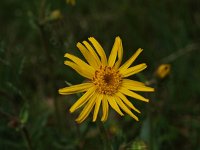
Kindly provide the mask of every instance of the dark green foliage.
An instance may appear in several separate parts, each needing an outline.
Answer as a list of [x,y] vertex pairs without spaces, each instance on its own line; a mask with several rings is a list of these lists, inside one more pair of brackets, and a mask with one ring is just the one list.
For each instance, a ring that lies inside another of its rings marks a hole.
[[[108,121],[104,124],[113,148],[121,150],[135,148],[158,150],[200,150],[200,75],[199,65],[200,61],[199,41],[200,29],[200,1],[192,0],[173,1],[173,0],[154,1],[134,0],[117,0],[113,1],[101,0],[77,0],[75,6],[68,5],[65,0],[2,0],[0,6],[0,119],[0,150],[21,150],[25,149],[34,150],[75,150],[79,149],[88,150],[101,150],[103,146],[100,133],[96,123],[91,122],[90,116],[84,123],[77,125],[74,120],[78,113],[72,114],[68,111],[71,105],[75,102],[79,95],[61,96],[57,92],[59,88],[72,84],[84,82],[83,78],[63,64],[64,58],[64,53],[68,52],[82,57],[75,46],[77,42],[85,40],[92,35],[99,40],[108,55],[115,38],[118,34],[122,38],[124,49],[124,61],[130,57],[138,47],[144,48],[143,52],[135,63],[146,62],[148,66],[147,70],[133,77],[145,82],[154,78],[154,73],[157,66],[162,63],[170,63],[172,68],[169,76],[163,80],[158,80],[151,86],[156,88],[156,93],[142,94],[152,100],[148,105],[132,99],[133,104],[137,106],[142,112],[139,116],[141,122],[137,122],[128,116],[120,117],[111,109]],[[50,13],[56,9],[60,10],[63,18],[55,20],[49,20]]]

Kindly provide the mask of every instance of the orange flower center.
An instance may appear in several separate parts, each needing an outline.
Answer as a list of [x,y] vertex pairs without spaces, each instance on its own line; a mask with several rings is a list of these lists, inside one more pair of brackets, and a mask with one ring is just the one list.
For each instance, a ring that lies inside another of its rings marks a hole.
[[111,95],[112,95],[117,92],[119,87],[121,84],[122,79],[122,75],[115,69],[108,66],[103,67],[101,66],[99,70],[96,70],[95,74],[92,81],[93,81],[93,82],[96,86],[97,87],[97,91],[102,94]]

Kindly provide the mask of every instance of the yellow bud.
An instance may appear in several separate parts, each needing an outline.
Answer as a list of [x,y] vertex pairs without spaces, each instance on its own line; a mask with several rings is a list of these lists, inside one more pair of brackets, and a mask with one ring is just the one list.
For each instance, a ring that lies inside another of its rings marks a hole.
[[163,64],[159,65],[155,73],[156,77],[160,78],[161,79],[165,78],[168,74],[169,75],[171,69],[171,65],[169,64]]
[[66,0],[66,3],[72,5],[73,7],[76,3],[76,1],[74,0]]
[[57,20],[62,19],[62,15],[60,11],[61,10],[55,9],[57,10],[52,11],[50,14],[48,19],[51,21],[53,21]]

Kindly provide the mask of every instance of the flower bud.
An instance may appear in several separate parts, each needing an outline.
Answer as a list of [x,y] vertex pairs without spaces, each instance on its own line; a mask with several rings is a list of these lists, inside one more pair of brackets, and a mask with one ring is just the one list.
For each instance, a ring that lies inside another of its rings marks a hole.
[[62,15],[60,11],[61,10],[55,9],[57,10],[52,11],[49,16],[48,19],[48,20],[53,21],[62,19]]
[[156,77],[160,79],[162,79],[166,77],[168,75],[169,75],[171,69],[171,65],[169,64],[163,64],[159,65],[155,73]]

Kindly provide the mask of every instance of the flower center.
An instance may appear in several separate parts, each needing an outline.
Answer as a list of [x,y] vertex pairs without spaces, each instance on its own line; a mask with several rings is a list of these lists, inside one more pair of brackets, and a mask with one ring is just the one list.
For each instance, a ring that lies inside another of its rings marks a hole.
[[95,85],[96,85],[97,89],[98,92],[102,94],[111,95],[112,95],[117,92],[118,89],[121,84],[122,79],[122,75],[115,69],[107,66],[103,67],[101,66],[99,70],[96,70],[95,75],[92,80]]

